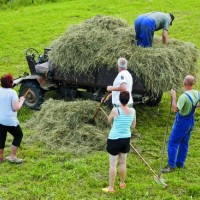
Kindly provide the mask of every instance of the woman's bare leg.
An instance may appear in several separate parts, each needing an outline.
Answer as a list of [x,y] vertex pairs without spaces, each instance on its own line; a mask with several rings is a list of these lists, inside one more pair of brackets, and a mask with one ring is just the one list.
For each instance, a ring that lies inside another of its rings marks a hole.
[[116,165],[117,167],[117,161],[118,155],[114,156],[109,154],[110,167],[109,170],[109,190],[114,190],[114,185],[117,171]]
[[126,173],[126,162],[127,154],[121,153],[119,155],[119,168],[120,180],[120,184],[124,184],[125,183]]

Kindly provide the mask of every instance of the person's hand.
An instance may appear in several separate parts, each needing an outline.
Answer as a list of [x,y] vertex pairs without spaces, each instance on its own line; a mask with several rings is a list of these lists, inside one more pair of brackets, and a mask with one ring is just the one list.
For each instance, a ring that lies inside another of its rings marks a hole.
[[101,103],[104,103],[110,99],[112,95],[112,93],[107,93],[106,96],[105,96],[101,99]]
[[113,88],[113,86],[107,86],[107,91],[111,92]]
[[19,101],[23,103],[25,100],[24,96],[21,96],[19,100]]
[[109,101],[107,100],[111,97],[108,95],[107,97],[103,97],[101,100],[101,103],[105,103],[107,101]]
[[107,101],[105,97],[104,96],[101,100],[101,103],[103,103]]
[[170,91],[172,99],[175,99],[176,97],[176,91],[172,89],[171,88],[171,93]]

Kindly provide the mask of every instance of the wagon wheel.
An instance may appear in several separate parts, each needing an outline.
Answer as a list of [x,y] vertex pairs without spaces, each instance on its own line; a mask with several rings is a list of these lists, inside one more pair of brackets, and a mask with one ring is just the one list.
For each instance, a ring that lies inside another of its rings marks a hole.
[[39,84],[33,81],[30,82],[26,82],[21,84],[19,94],[19,96],[24,96],[24,95],[27,91],[29,88],[30,90],[27,95],[25,100],[24,105],[32,109],[40,109],[40,107],[44,100],[44,91],[40,88]]

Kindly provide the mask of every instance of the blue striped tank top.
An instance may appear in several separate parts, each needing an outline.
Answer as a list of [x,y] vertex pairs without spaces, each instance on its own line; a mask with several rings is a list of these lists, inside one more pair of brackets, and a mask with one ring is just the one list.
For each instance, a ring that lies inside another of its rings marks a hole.
[[118,109],[118,116],[115,118],[114,118],[112,127],[109,133],[108,139],[112,139],[127,138],[131,137],[131,130],[130,130],[133,120],[134,122],[135,116],[135,111],[132,111],[130,115],[125,115],[120,107]]

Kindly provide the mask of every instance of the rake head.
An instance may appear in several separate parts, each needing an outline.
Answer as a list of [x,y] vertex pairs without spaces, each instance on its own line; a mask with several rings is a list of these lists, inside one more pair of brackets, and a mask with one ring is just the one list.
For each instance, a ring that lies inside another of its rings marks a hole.
[[158,176],[154,176],[154,180],[159,184],[162,184],[164,187],[165,189],[168,185],[164,182],[166,181]]

